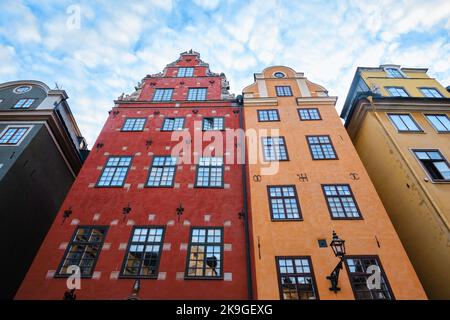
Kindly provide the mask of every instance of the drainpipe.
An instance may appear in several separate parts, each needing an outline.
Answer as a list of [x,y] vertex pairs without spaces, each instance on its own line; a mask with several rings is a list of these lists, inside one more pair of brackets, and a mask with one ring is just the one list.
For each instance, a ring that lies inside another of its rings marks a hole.
[[[246,159],[245,154],[246,156],[245,139],[245,133],[244,135],[244,143],[242,147],[244,147],[243,151],[244,153],[244,164],[241,165],[242,170],[242,174],[243,184],[242,182],[243,190],[243,204],[245,231],[245,245],[246,249],[247,271],[247,285],[248,299],[253,301],[253,292],[252,273],[252,269],[250,238],[250,232],[249,223],[247,193],[247,184]],[[244,111],[243,106],[243,97],[238,97],[239,111],[239,125],[241,129],[244,129],[243,121],[243,115]]]

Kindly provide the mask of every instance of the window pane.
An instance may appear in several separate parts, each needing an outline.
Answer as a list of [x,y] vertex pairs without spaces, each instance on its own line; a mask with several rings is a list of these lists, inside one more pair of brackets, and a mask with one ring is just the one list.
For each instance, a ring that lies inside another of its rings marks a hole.
[[188,256],[188,268],[185,274],[188,277],[221,277],[222,273],[222,256],[223,252],[222,231],[220,228],[193,228],[191,231],[191,241]]

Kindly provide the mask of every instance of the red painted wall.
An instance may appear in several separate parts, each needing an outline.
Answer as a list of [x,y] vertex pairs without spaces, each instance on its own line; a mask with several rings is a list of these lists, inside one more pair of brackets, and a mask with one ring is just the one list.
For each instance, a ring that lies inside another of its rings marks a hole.
[[[81,289],[76,292],[78,299],[125,299],[131,294],[134,279],[116,279],[114,273],[120,271],[126,250],[118,248],[129,241],[132,225],[166,225],[164,244],[170,244],[170,250],[162,251],[159,274],[167,273],[165,279],[142,279],[139,297],[143,299],[247,299],[247,282],[244,220],[239,219],[238,213],[243,209],[242,173],[240,164],[225,164],[224,179],[225,189],[193,188],[196,173],[195,164],[180,164],[175,175],[175,183],[180,187],[168,188],[141,188],[146,182],[153,155],[170,155],[169,149],[178,143],[170,141],[171,132],[159,132],[165,116],[185,117],[185,127],[194,136],[194,120],[201,121],[203,116],[224,116],[226,128],[239,128],[239,114],[232,111],[239,109],[232,100],[221,100],[222,78],[216,74],[206,76],[209,69],[196,54],[182,54],[177,62],[168,66],[162,75],[146,77],[138,101],[116,101],[115,113],[111,112],[90,154],[62,206],[58,215],[20,289],[15,299],[61,299],[66,290],[66,279],[54,279],[51,274],[58,268],[65,251],[64,244],[70,241],[77,224],[82,225],[107,225],[109,229],[95,269],[98,279],[82,279]],[[180,248],[181,244],[188,244],[191,226],[205,226],[224,227],[224,244],[231,244],[231,251],[224,251],[223,272],[232,274],[232,280],[178,280],[176,274],[185,272],[187,250]],[[129,188],[94,188],[109,155],[133,155],[132,166],[125,181]],[[120,132],[126,117],[147,117],[144,132]],[[208,87],[208,101],[194,103],[185,101],[188,87]],[[155,88],[175,88],[173,98],[177,102],[163,103],[151,102]],[[177,66],[196,66],[194,78],[176,78]],[[176,209],[181,202],[185,209],[181,221],[177,220]],[[73,213],[62,225],[63,212],[70,207]],[[132,210],[125,220],[122,210],[129,204]],[[146,142],[149,138],[154,142],[147,149]],[[208,223],[204,218],[205,214],[212,215]],[[100,141],[104,145],[99,150],[95,147]],[[155,215],[154,220],[149,220],[150,213]],[[110,224],[115,220],[119,220],[117,225]],[[98,220],[94,220],[95,214],[99,214]],[[192,113],[194,108],[198,110],[197,114]],[[159,109],[159,116],[153,113]],[[211,142],[203,142],[204,147]]]

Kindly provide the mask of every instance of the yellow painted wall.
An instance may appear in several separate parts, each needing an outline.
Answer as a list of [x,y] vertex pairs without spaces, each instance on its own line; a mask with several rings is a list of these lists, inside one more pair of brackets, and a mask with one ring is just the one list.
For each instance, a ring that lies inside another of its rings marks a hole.
[[363,71],[361,72],[361,76],[364,80],[370,89],[374,85],[378,85],[381,90],[381,94],[384,96],[389,96],[388,92],[383,88],[386,86],[397,86],[404,87],[405,89],[411,97],[425,97],[419,89],[419,88],[424,87],[428,87],[435,88],[445,97],[450,98],[450,94],[439,82],[434,79],[429,77],[426,73],[422,72],[404,72],[408,78],[389,78],[384,71]]
[[[425,133],[398,133],[385,112],[377,111],[380,121],[370,112],[365,116],[354,140],[355,146],[365,166],[404,245],[429,298],[440,299],[450,299],[450,234],[448,228],[439,217],[438,211],[450,222],[450,184],[426,182],[427,174],[409,149],[416,148],[437,148],[448,160],[450,156],[450,135],[437,133],[421,112],[409,112]],[[433,206],[431,200],[437,207],[437,211]],[[450,116],[450,112],[445,113]],[[390,136],[394,142],[390,141]]]
[[[263,71],[269,98],[276,98],[274,85],[291,85],[295,97],[283,97],[277,99],[277,106],[258,106],[258,101],[266,103],[268,99],[260,95],[256,83],[244,89],[244,115],[246,128],[278,128],[281,136],[285,137],[290,160],[281,162],[278,174],[270,176],[262,176],[261,182],[254,182],[252,177],[261,173],[261,164],[249,164],[248,168],[252,239],[257,297],[259,299],[280,299],[275,256],[311,256],[312,264],[319,293],[320,299],[355,299],[345,269],[340,274],[339,285],[342,290],[336,294],[329,290],[330,282],[326,278],[338,262],[330,247],[319,248],[317,239],[326,239],[329,243],[333,229],[346,241],[347,253],[351,255],[378,255],[396,299],[426,299],[425,294],[382,204],[334,107],[334,101],[324,97],[325,102],[318,104],[319,100],[300,106],[319,108],[323,121],[300,121],[297,112],[298,105],[295,98],[301,96],[295,79],[276,79],[272,76],[275,71],[282,71],[289,77],[294,77],[294,71],[285,67],[271,67]],[[277,222],[271,221],[267,189],[267,185],[296,185],[303,221]],[[320,184],[349,184],[354,194],[364,220],[332,220]],[[305,135],[330,135],[339,160],[312,160]],[[282,122],[257,122],[257,109],[278,109]],[[320,95],[324,89],[307,81],[307,87],[319,93],[312,92],[312,96]],[[305,172],[308,176],[308,182],[300,182],[296,175]],[[360,179],[355,181],[349,176],[352,172],[358,173]],[[252,97],[259,97],[254,106],[255,101]]]

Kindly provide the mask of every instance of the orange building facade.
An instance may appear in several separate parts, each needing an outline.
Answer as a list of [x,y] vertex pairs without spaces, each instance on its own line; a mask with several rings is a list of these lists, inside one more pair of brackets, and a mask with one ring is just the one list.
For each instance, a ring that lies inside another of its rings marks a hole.
[[[246,146],[247,150],[248,202],[253,263],[254,299],[427,299],[426,295],[365,169],[335,109],[336,97],[329,97],[326,89],[307,80],[304,75],[287,67],[273,66],[255,75],[255,82],[244,89],[244,120],[248,138]],[[328,277],[340,260],[329,247],[333,230],[345,241],[346,253],[338,279],[339,292],[330,291],[331,283]]]

